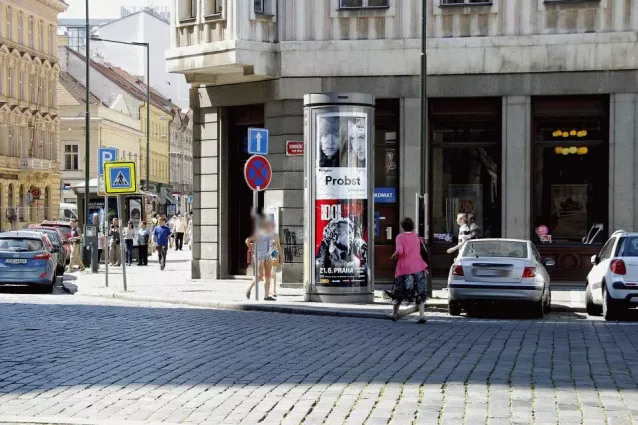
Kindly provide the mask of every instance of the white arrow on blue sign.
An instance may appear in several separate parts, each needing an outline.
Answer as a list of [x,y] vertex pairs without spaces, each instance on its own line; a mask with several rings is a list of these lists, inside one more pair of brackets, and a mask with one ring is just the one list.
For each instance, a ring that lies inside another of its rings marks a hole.
[[117,161],[117,148],[99,147],[98,150],[98,175],[103,177],[104,173],[104,163],[107,162]]
[[268,155],[269,129],[256,128],[248,128],[248,153],[254,155]]

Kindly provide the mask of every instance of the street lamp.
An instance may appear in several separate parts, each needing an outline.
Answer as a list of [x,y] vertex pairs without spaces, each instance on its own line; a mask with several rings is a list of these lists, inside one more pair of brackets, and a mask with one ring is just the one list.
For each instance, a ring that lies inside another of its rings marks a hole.
[[145,189],[149,192],[150,170],[150,43],[144,42],[126,42],[117,40],[105,39],[97,37],[91,37],[90,40],[105,42],[128,45],[141,46],[145,47],[147,52],[146,75],[146,98],[147,113],[146,128],[147,135],[146,138],[146,182]]

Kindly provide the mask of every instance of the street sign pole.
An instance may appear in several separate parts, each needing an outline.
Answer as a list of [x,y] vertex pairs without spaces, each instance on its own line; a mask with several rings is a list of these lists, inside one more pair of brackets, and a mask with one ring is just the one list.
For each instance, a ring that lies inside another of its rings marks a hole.
[[[257,240],[253,238],[253,264],[255,283],[255,300],[259,301],[259,266],[257,250]],[[259,187],[257,187],[257,190],[253,190],[253,210],[254,218],[253,216],[254,224],[254,230],[253,235],[257,235],[258,225],[258,215],[257,217],[258,199]]]
[[124,201],[123,199],[123,195],[117,195],[117,203],[118,215],[120,223],[119,229],[120,237],[121,262],[121,264],[123,275],[123,287],[125,292],[127,292],[127,281],[126,270],[125,251],[124,236],[122,230],[122,224],[124,223],[123,216],[123,211],[122,206]]
[[104,230],[103,232],[105,244],[104,251],[105,255],[104,260],[105,258],[105,286],[107,287],[109,286],[108,281],[109,281],[108,277],[109,271],[108,267],[109,265],[109,249],[110,243],[108,235],[109,226],[108,219],[108,196],[104,195]]

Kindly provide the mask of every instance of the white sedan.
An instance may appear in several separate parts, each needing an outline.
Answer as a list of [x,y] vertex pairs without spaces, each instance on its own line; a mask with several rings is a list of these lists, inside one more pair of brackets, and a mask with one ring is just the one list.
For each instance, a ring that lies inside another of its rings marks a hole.
[[554,259],[542,259],[533,243],[528,240],[502,239],[477,239],[468,241],[461,248],[458,256],[450,270],[448,281],[448,310],[450,315],[457,316],[461,314],[462,309],[479,302],[510,301],[524,302],[533,306],[535,315],[542,318],[548,312],[551,306],[550,277],[544,266],[554,266]]

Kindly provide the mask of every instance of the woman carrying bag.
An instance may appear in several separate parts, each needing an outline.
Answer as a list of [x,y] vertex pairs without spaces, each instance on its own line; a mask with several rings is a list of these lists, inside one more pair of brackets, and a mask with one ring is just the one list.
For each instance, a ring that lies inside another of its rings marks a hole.
[[402,233],[397,236],[395,253],[390,257],[397,260],[394,284],[391,296],[393,300],[393,308],[392,321],[398,320],[399,307],[403,303],[414,303],[418,306],[419,312],[419,323],[423,323],[426,321],[424,316],[425,304],[427,297],[427,280],[428,268],[427,263],[423,260],[421,252],[424,248],[422,240],[414,231],[414,221],[406,216],[401,222]]

